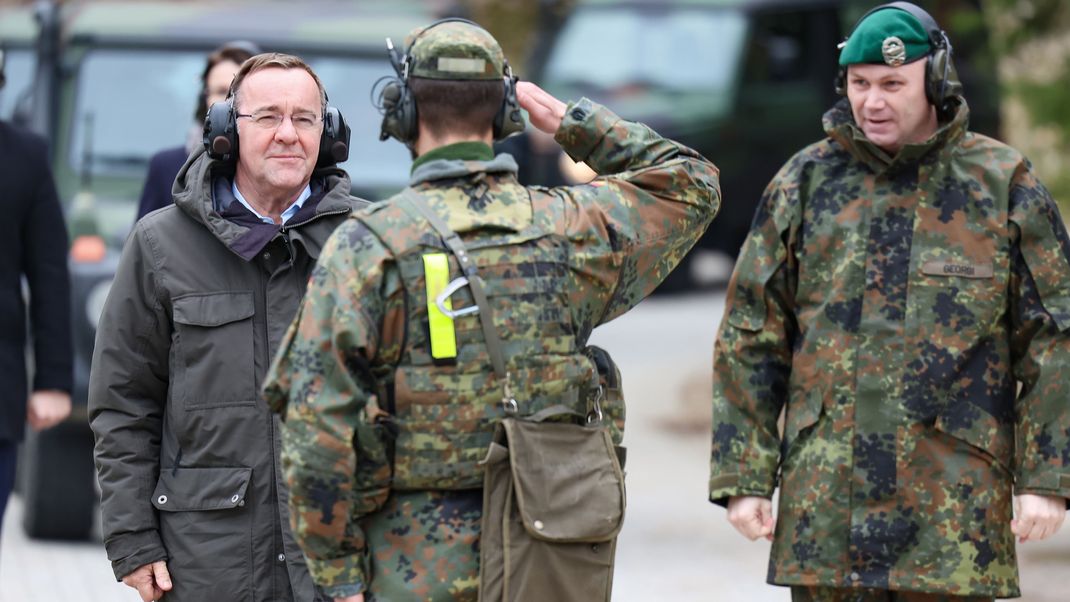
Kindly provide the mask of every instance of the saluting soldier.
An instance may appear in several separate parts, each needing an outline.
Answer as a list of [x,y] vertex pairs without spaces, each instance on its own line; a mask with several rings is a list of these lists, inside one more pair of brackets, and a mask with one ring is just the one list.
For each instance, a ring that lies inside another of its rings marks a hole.
[[[321,254],[303,306],[282,345],[267,386],[267,397],[285,410],[284,469],[290,489],[295,532],[316,582],[341,600],[476,600],[479,589],[483,466],[495,427],[507,415],[527,416],[559,404],[583,413],[596,365],[582,350],[593,328],[629,310],[662,281],[705,230],[720,204],[717,168],[699,154],[586,99],[566,105],[530,83],[514,81],[495,38],[473,23],[448,19],[417,31],[399,68],[400,81],[386,94],[384,132],[408,144],[416,156],[408,189],[340,226]],[[518,108],[528,110],[533,126],[551,134],[574,159],[587,162],[601,176],[589,185],[555,188],[521,187],[513,157],[493,153],[490,142],[524,126]],[[363,416],[384,412],[396,430],[384,492],[381,454]],[[464,274],[469,284],[447,295],[455,315],[446,319],[435,286]],[[582,544],[581,555],[611,563],[613,547]],[[480,316],[466,312],[477,305],[472,280],[481,282],[487,298],[478,302]],[[562,586],[545,580],[529,584],[527,594]],[[503,384],[517,403],[502,403]],[[469,249],[462,258],[453,243]],[[444,228],[456,235],[447,245]],[[563,599],[560,591],[541,599]]]

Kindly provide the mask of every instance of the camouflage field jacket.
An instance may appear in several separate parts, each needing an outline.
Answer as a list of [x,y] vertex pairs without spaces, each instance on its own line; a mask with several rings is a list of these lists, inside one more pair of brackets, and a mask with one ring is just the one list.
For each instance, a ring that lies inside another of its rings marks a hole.
[[[516,183],[516,163],[506,154],[489,161],[440,159],[421,164],[413,172],[411,185],[467,244],[537,218],[545,223],[547,214],[568,250],[564,277],[565,303],[578,340],[585,341],[594,327],[626,312],[657,286],[701,236],[720,205],[717,167],[692,150],[661,137],[644,125],[625,121],[586,99],[570,105],[555,138],[569,154],[604,175],[587,185],[533,190],[530,195]],[[365,586],[365,535],[357,519],[375,509],[360,489],[366,485],[368,456],[358,451],[362,411],[376,392],[376,380],[391,372],[402,357],[409,320],[397,261],[388,250],[399,244],[385,245],[365,222],[376,212],[391,212],[397,197],[342,225],[328,243],[313,274],[303,306],[283,342],[265,392],[276,408],[287,402],[283,462],[290,491],[293,527],[315,580],[334,595],[358,593]],[[429,231],[426,224],[400,220],[397,239],[417,241]],[[519,319],[495,304],[495,322]],[[477,318],[468,316],[465,328],[478,328]],[[530,320],[538,322],[541,309],[532,306]]]
[[[784,166],[766,190],[735,271],[715,349],[710,500],[722,504],[738,494],[771,497],[779,483],[780,503],[768,578],[771,583],[876,588],[993,596],[1018,596],[1015,544],[1010,528],[1013,492],[1070,497],[1070,336],[1070,243],[1054,202],[1020,153],[995,140],[966,131],[968,110],[964,103],[931,139],[890,157],[865,139],[844,100],[824,116],[827,138],[802,150]],[[782,408],[786,410],[782,435],[777,424]]]

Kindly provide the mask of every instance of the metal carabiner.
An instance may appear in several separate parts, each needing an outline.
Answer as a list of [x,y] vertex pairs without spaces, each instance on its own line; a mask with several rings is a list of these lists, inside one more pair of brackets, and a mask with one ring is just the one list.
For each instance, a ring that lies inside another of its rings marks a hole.
[[479,305],[474,305],[457,310],[451,310],[445,306],[446,301],[455,293],[462,288],[468,285],[470,281],[465,277],[461,276],[448,283],[446,287],[436,297],[435,302],[440,312],[446,316],[452,319],[463,316],[475,314],[479,313]]
[[593,410],[589,410],[586,417],[587,424],[589,425],[602,422],[603,418],[603,413],[600,404],[601,401],[604,397],[604,387],[600,384],[598,388],[598,393],[593,404]]

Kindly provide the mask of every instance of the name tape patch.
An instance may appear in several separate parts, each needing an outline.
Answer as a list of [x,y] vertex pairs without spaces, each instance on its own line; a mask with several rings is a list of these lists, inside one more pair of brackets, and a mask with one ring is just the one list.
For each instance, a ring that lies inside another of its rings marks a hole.
[[974,264],[959,262],[939,261],[935,260],[924,263],[922,267],[922,272],[927,275],[970,278],[979,279],[992,278],[994,275],[994,270],[992,264]]
[[485,59],[473,58],[438,57],[437,70],[442,72],[465,73],[484,73],[486,68],[486,63]]

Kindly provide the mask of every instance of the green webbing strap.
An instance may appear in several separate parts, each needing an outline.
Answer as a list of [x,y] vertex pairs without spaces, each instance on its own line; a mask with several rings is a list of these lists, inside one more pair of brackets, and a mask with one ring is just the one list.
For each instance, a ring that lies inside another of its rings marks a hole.
[[489,356],[496,375],[503,384],[504,394],[503,403],[507,408],[511,407],[515,411],[516,402],[512,398],[510,378],[506,370],[501,341],[493,324],[493,310],[487,298],[482,282],[475,265],[471,260],[460,237],[427,205],[422,197],[413,190],[407,188],[402,192],[401,199],[431,224],[452,254],[456,257],[479,309],[478,313]]
[[[423,258],[429,327],[432,359],[448,359],[457,357],[456,337],[453,318],[445,314],[437,305],[436,299],[441,292],[445,290],[449,282],[449,275],[448,256],[444,253],[425,254]],[[451,300],[447,298],[443,304],[448,311],[452,309]]]

